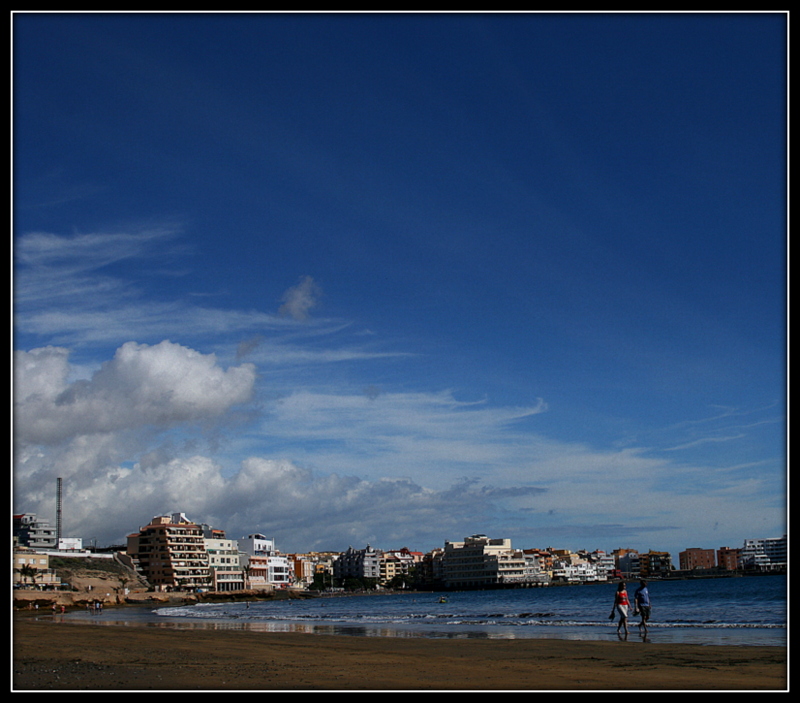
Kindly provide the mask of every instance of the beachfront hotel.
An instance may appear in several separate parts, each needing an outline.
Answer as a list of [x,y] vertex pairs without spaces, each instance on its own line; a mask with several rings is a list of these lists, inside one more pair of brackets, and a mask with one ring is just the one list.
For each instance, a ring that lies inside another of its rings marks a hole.
[[127,553],[137,570],[155,590],[178,590],[193,591],[207,589],[212,586],[212,581],[208,554],[202,527],[188,520],[183,512],[154,517],[149,524],[127,537]]
[[461,542],[445,542],[445,548],[441,555],[441,576],[446,588],[477,588],[533,581],[535,572],[534,557],[528,557],[520,551],[512,549],[510,539],[491,539],[484,535],[474,535]]

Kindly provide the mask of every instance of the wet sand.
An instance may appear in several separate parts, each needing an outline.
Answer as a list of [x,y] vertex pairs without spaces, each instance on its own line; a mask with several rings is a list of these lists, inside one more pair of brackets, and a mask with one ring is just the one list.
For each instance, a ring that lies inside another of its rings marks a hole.
[[715,646],[646,643],[636,637],[628,641],[500,640],[361,637],[220,630],[181,630],[156,627],[84,624],[18,613],[14,615],[13,690],[398,690],[787,690],[787,648]]

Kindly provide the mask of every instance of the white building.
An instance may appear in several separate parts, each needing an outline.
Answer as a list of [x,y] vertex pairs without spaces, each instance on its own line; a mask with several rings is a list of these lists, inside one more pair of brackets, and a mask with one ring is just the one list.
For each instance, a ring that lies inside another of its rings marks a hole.
[[554,562],[553,567],[553,579],[573,583],[581,583],[598,581],[607,579],[604,574],[602,576],[597,564],[586,559],[560,559]]
[[244,572],[240,563],[238,544],[236,540],[221,538],[209,538],[205,537],[205,545],[209,560],[209,567],[211,574],[213,591],[233,591],[245,589]]
[[247,537],[238,540],[240,562],[248,588],[256,589],[269,588],[287,588],[292,582],[292,569],[289,559],[275,550],[274,541],[261,534],[252,534]]
[[73,537],[71,538],[67,537],[58,539],[58,551],[82,551],[83,549],[82,538]]
[[739,569],[755,569],[764,571],[785,569],[787,565],[787,538],[785,534],[782,538],[746,539],[739,555]]
[[521,584],[538,580],[534,575],[538,570],[538,562],[519,551],[512,548],[510,539],[491,539],[484,535],[474,535],[461,542],[445,542],[445,547],[441,557],[441,576],[446,588],[477,588],[501,585]]
[[246,554],[256,556],[268,556],[276,552],[274,542],[274,540],[266,538],[263,534],[256,533],[247,536],[238,540],[239,549]]
[[606,581],[613,573],[616,567],[614,556],[602,550],[595,550],[586,554],[586,558],[596,565],[596,580],[601,581]]

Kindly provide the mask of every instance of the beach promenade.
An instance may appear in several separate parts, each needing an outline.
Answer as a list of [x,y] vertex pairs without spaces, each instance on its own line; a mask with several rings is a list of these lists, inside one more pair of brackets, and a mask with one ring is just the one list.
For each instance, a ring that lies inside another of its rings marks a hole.
[[787,650],[782,647],[736,647],[644,643],[636,637],[628,641],[502,640],[355,637],[285,633],[260,633],[241,630],[181,630],[169,628],[76,623],[54,617],[18,612],[14,614],[13,691],[36,690],[565,690],[785,690],[787,686]]

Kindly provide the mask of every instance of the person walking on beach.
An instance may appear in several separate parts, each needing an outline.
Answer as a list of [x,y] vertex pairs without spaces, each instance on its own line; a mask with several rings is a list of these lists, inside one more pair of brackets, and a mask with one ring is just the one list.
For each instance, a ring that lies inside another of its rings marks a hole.
[[639,588],[635,591],[634,598],[634,615],[639,614],[641,617],[641,621],[638,626],[646,637],[648,631],[647,624],[650,618],[651,608],[649,593],[646,580],[641,579]]
[[629,601],[625,583],[621,581],[615,594],[614,604],[609,619],[614,619],[616,611],[619,615],[619,621],[617,627],[617,634],[619,635],[622,628],[626,639],[628,635],[628,629],[627,624]]

